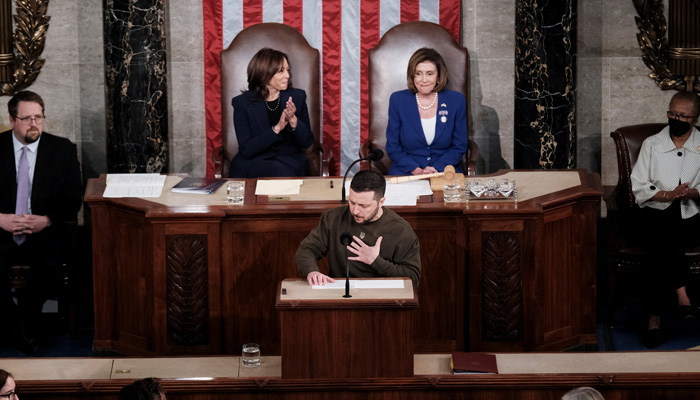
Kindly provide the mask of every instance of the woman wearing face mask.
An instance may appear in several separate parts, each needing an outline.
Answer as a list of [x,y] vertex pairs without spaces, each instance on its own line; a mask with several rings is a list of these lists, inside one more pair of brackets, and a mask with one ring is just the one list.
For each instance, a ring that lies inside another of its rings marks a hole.
[[700,96],[690,92],[678,92],[672,97],[667,114],[669,125],[660,132],[647,138],[642,145],[639,156],[631,175],[633,193],[640,208],[640,229],[635,229],[648,252],[649,258],[648,285],[647,289],[650,317],[644,340],[647,347],[658,347],[663,341],[660,316],[662,300],[669,294],[675,292],[680,317],[685,321],[695,319],[698,310],[692,306],[685,287],[691,275],[685,257],[685,249],[699,240],[700,218],[699,196],[700,178],[700,132],[694,126],[698,121],[700,110]]

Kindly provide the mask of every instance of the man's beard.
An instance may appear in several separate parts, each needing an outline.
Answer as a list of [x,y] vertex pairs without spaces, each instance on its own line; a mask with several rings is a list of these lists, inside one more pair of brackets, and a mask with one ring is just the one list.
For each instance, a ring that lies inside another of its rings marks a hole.
[[378,214],[379,210],[380,207],[378,206],[375,210],[373,214],[368,217],[370,218],[366,218],[362,221],[364,222],[357,222],[357,219],[356,221],[357,223],[362,224],[367,224],[373,220],[376,216]]
[[37,141],[41,135],[41,132],[37,129],[33,129],[35,130],[30,130],[26,132],[25,138],[25,142],[29,144],[33,143]]

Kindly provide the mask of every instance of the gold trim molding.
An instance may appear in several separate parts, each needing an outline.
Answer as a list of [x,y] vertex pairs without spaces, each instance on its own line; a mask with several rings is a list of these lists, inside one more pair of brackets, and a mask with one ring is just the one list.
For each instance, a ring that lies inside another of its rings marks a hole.
[[638,15],[634,18],[638,28],[637,39],[643,54],[642,59],[652,72],[648,76],[653,79],[662,90],[672,90],[700,92],[700,82],[697,77],[691,76],[684,78],[673,75],[668,67],[669,49],[666,34],[667,26],[664,14],[663,0],[632,0]]
[[14,68],[13,81],[2,85],[0,94],[10,96],[30,86],[35,80],[44,64],[45,60],[39,57],[44,50],[46,35],[49,25],[50,16],[46,16],[49,0],[15,0],[16,12],[14,16],[15,32],[13,36],[14,58]]

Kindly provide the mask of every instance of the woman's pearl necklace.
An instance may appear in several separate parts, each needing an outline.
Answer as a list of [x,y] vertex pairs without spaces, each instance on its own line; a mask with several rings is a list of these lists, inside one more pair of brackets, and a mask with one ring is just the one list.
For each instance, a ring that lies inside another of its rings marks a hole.
[[[268,105],[268,101],[265,101],[266,106],[269,111],[272,112],[276,111],[279,108],[281,97],[282,96],[278,97],[276,107],[275,105],[274,109],[269,107],[271,106]],[[275,100],[271,101],[274,102],[274,101]]]
[[434,97],[433,100],[429,106],[425,107],[420,103],[418,93],[416,93],[416,100],[418,105],[420,109],[426,110],[430,110],[435,104],[438,96],[438,93],[436,92]]

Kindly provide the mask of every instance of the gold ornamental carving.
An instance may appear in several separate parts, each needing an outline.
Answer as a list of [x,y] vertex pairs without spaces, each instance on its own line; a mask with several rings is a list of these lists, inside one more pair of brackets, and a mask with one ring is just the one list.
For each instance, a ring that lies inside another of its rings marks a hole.
[[[638,14],[634,19],[638,28],[637,39],[643,54],[642,59],[652,72],[649,75],[662,90],[675,90],[700,92],[700,83],[695,76],[684,76],[674,75],[669,67],[669,58],[681,55],[687,55],[691,53],[692,49],[669,49],[668,41],[666,36],[667,26],[666,19],[664,15],[664,5],[662,0],[633,0],[634,6]],[[700,4],[699,0],[693,0],[696,5]]]
[[26,88],[34,82],[40,71],[45,61],[40,56],[44,50],[46,35],[49,25],[50,16],[46,16],[49,0],[15,0],[15,13],[14,17],[15,31],[12,37],[13,52],[0,54],[0,65],[13,65],[12,80],[2,83],[1,95],[13,95],[17,92]]

